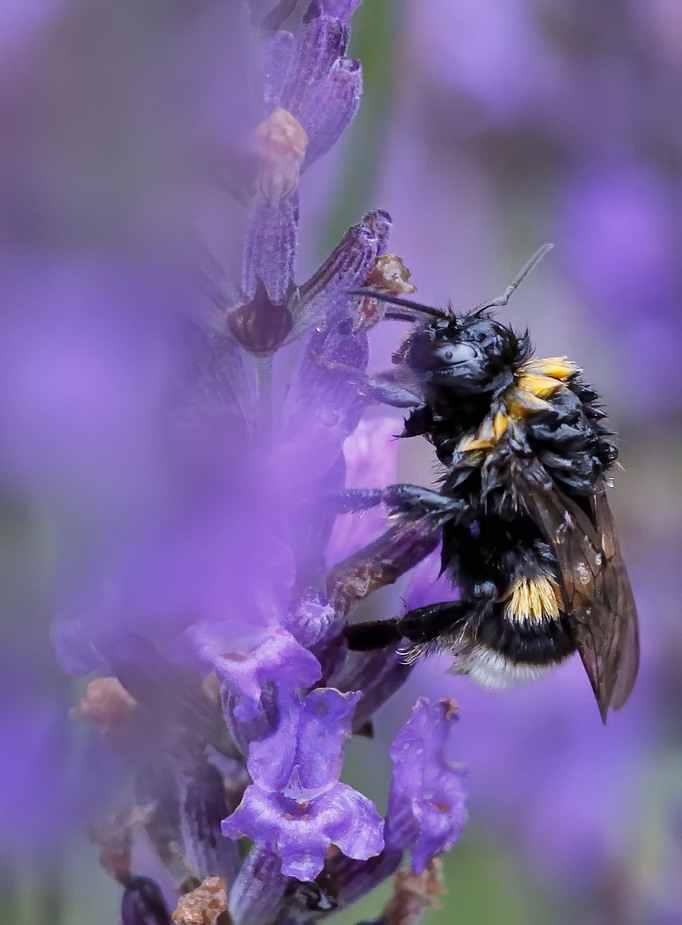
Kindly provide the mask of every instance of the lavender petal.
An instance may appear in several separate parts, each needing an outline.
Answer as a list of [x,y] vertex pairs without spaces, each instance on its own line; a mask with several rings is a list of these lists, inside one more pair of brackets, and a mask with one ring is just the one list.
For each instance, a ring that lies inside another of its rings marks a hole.
[[338,624],[338,616],[327,600],[317,588],[310,588],[295,601],[283,619],[283,627],[291,633],[300,644],[309,647],[314,645],[325,639]]
[[330,844],[340,842],[340,847],[354,857],[363,859],[379,853],[383,846],[383,821],[370,801],[346,785],[336,784],[315,800],[300,803],[279,795],[265,792],[255,785],[248,788],[240,805],[232,815],[223,821],[222,827],[224,835],[234,838],[244,835],[266,850],[271,851],[281,858],[282,873],[305,881],[314,880],[323,868],[325,857]]
[[198,657],[203,661],[208,669],[214,671],[225,685],[242,695],[234,705],[234,714],[239,721],[247,722],[261,714],[260,702],[262,689],[272,681],[286,689],[309,686],[319,679],[321,672],[320,665],[314,655],[300,645],[291,634],[277,625],[262,629],[249,648],[230,652],[227,648],[229,643],[213,632],[213,628],[194,628],[186,634],[194,643]]
[[343,21],[348,21],[355,10],[363,0],[322,0],[322,7],[325,13],[331,16],[337,17]]
[[272,38],[265,48],[265,60],[264,64],[265,76],[264,101],[267,108],[273,108],[280,104],[282,97],[292,65],[296,43],[293,34],[280,29]]
[[[321,13],[318,8],[308,19],[299,38],[297,50],[297,67],[282,97],[282,104],[300,119],[311,92],[327,75],[336,61],[343,55],[347,47],[349,32],[348,27],[339,20]],[[310,11],[316,4],[311,4]]]
[[349,736],[353,711],[361,695],[356,693],[343,694],[333,689],[317,689],[310,692],[304,700],[294,697],[280,697],[280,721],[278,727],[270,737],[252,743],[249,753],[248,768],[252,778],[259,787],[271,793],[280,792],[290,799],[302,802],[314,799],[337,783],[343,761],[343,744]]
[[346,856],[360,860],[365,860],[379,854],[385,845],[383,837],[384,823],[373,803],[366,797],[347,785],[339,783],[336,787],[321,796],[316,802],[316,811],[329,817],[325,829],[332,842],[337,845]]
[[311,95],[301,116],[301,122],[308,135],[309,141],[305,162],[307,167],[328,152],[349,126],[356,114],[359,107],[362,90],[362,71],[359,61],[344,58],[337,61],[326,78]]

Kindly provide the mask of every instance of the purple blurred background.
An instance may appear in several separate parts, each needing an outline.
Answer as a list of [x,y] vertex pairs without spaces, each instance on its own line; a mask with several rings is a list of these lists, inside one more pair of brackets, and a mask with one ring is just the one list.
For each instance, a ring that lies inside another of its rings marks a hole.
[[[470,824],[446,863],[450,896],[432,923],[669,923],[682,921],[682,625],[678,605],[682,595],[682,376],[678,352],[682,341],[682,7],[671,0],[602,0],[366,0],[355,18],[355,52],[365,63],[366,96],[360,115],[340,149],[311,169],[301,185],[302,279],[366,208],[386,208],[394,219],[392,246],[412,272],[418,299],[465,309],[501,291],[535,248],[548,239],[556,246],[506,308],[515,325],[529,327],[540,355],[569,354],[603,395],[621,439],[621,463],[612,500],[641,613],[643,657],[640,681],[627,708],[602,727],[580,664],[571,664],[543,682],[502,695],[484,694],[435,663],[421,666],[377,733],[389,743],[418,693],[451,694],[462,706],[458,759],[469,765]],[[0,860],[3,906],[12,922],[116,922],[116,900],[80,830],[118,775],[115,759],[75,736],[64,718],[77,693],[57,668],[49,636],[55,588],[69,587],[107,562],[120,560],[165,522],[195,485],[191,458],[180,465],[157,421],[187,365],[187,325],[206,307],[196,285],[198,241],[206,242],[228,278],[237,260],[242,217],[230,196],[225,164],[249,112],[248,74],[252,50],[236,42],[233,6],[165,0],[9,0],[0,11],[0,576],[0,611],[3,762],[0,771]],[[429,446],[416,440],[400,444],[399,477],[428,483],[435,475]],[[387,324],[373,334],[376,368],[385,366],[402,328]],[[371,744],[356,741],[349,780],[366,773]],[[372,898],[351,920],[376,915],[381,900]]]

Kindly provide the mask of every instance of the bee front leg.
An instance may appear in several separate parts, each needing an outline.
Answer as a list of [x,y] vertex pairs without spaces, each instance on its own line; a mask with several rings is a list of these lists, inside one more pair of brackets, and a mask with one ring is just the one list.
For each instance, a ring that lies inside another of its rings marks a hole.
[[359,393],[372,401],[401,409],[414,409],[424,405],[424,398],[415,391],[414,383],[411,376],[406,375],[403,370],[387,371],[370,377],[363,371],[323,357],[316,353],[310,353],[309,358],[318,365],[326,369],[343,373],[345,377],[356,382]]
[[424,399],[413,390],[408,383],[403,382],[391,372],[365,378],[359,383],[359,391],[373,401],[400,409],[415,409],[424,405]]

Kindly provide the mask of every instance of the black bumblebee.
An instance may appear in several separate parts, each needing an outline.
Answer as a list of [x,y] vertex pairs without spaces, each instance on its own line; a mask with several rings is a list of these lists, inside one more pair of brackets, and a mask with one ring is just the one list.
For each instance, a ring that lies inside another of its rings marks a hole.
[[[535,359],[527,332],[519,335],[493,317],[490,310],[503,305],[551,245],[543,246],[502,295],[461,316],[372,290],[357,290],[355,294],[389,303],[385,316],[415,323],[394,358],[399,370],[393,381],[416,396],[403,436],[423,435],[432,443],[445,471],[439,492],[405,484],[357,494],[353,507],[367,507],[382,502],[407,523],[422,519],[442,533],[442,570],[459,590],[459,598],[423,607],[394,619],[351,626],[346,631],[351,649],[377,649],[405,640],[405,660],[412,661],[424,653],[445,652],[456,656],[455,671],[469,674],[489,688],[502,687],[535,677],[579,652],[604,721],[609,708],[622,708],[634,686],[639,660],[638,621],[631,587],[617,540],[606,494],[609,473],[618,455],[596,392],[584,382],[580,369],[565,357]],[[408,402],[393,401],[387,388],[384,399],[399,406]]]

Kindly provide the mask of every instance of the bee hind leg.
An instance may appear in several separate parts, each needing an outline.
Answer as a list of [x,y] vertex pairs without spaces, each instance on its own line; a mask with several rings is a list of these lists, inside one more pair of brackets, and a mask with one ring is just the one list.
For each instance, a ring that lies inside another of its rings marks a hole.
[[[450,636],[456,634],[463,623],[471,614],[471,606],[470,602],[450,601],[430,605],[410,611],[405,616],[384,621],[374,621],[349,626],[344,630],[350,650],[366,651],[396,645],[406,639],[409,643],[404,647],[407,660],[413,660],[431,643],[445,635]],[[410,653],[415,652],[414,658]]]
[[380,649],[399,644],[403,637],[400,628],[400,619],[396,618],[383,621],[375,621],[357,624],[346,627],[344,632],[349,648],[355,651],[369,651]]

